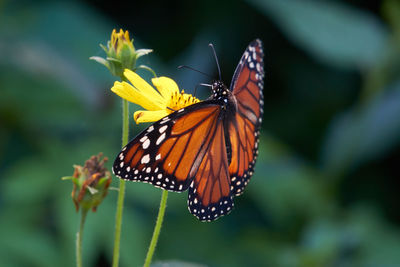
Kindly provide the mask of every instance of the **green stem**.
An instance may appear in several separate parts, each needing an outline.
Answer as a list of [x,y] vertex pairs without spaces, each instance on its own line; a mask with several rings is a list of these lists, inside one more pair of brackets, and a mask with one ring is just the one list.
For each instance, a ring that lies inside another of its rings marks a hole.
[[147,255],[145,260],[144,267],[149,267],[151,263],[152,259],[159,236],[161,229],[164,216],[166,207],[168,192],[167,190],[163,190],[162,196],[160,204],[159,211],[156,223],[153,234],[152,239],[150,243]]
[[[112,267],[118,267],[119,263],[120,249],[120,242],[122,222],[123,209],[125,190],[125,182],[123,179],[119,179],[119,191],[118,195],[117,206],[115,226],[115,234],[114,245],[113,258]],[[129,105],[128,101],[123,99],[123,110],[122,114],[123,118],[122,133],[122,148],[128,143],[129,131]]]
[[82,240],[84,225],[86,217],[88,210],[86,209],[82,209],[81,212],[80,226],[76,236],[76,263],[77,267],[82,267]]
[[122,147],[123,147],[128,143],[129,129],[129,103],[127,100],[123,99],[123,112],[122,117],[123,115],[122,135]]

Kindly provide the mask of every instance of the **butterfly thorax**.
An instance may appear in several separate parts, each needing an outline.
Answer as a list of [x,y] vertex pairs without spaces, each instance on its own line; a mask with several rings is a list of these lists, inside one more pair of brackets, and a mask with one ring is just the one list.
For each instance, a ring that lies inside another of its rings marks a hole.
[[221,106],[223,110],[228,111],[233,115],[236,111],[237,107],[236,106],[236,102],[231,92],[225,85],[222,81],[217,80],[212,83],[211,89],[212,87],[212,94],[210,98],[213,100],[220,100],[221,102]]

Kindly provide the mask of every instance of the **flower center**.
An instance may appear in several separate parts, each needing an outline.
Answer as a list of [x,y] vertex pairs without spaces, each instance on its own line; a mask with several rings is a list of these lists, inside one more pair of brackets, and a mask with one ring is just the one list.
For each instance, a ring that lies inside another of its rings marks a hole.
[[200,100],[190,94],[185,94],[183,89],[180,93],[176,91],[172,93],[167,103],[167,111],[169,114],[180,109],[196,103],[200,102]]

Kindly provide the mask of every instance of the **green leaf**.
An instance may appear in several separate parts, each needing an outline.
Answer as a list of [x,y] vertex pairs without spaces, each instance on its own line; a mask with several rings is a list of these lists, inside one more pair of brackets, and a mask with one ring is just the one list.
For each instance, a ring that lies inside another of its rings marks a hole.
[[260,157],[255,169],[254,176],[248,187],[249,195],[269,219],[281,227],[287,227],[296,221],[294,218],[314,217],[322,214],[331,213],[333,205],[329,201],[329,197],[327,193],[328,187],[323,184],[322,174],[285,149],[279,142],[267,136],[260,140]]
[[346,212],[340,214],[340,219],[333,219],[330,217],[321,217],[309,222],[303,232],[301,240],[301,253],[304,265],[302,266],[326,266],[330,263],[335,262],[337,266],[396,266],[400,258],[399,250],[400,246],[400,236],[398,229],[384,222],[376,211],[369,207],[360,205],[351,208]]
[[399,117],[400,111],[400,81],[399,81],[379,96],[365,106],[351,110],[335,119],[332,123],[323,146],[322,156],[323,166],[329,173],[338,174],[345,171],[350,167],[371,159],[377,158],[392,148],[400,143],[400,121]]
[[136,70],[141,69],[146,70],[152,73],[155,78],[157,77],[156,73],[149,67],[145,65],[141,65],[137,67],[136,66]]
[[137,50],[136,51],[136,59],[140,58],[140,57],[148,54],[152,52],[154,50],[150,49],[139,49]]
[[264,13],[273,19],[286,35],[297,45],[325,63],[344,67],[357,68],[368,68],[375,64],[380,58],[381,52],[385,47],[388,35],[387,31],[380,21],[371,14],[337,2],[329,1],[293,0],[247,0],[257,7]]
[[[108,48],[102,44],[99,44],[99,46],[103,49],[106,54],[108,53]],[[109,47],[109,44],[108,45]]]
[[0,254],[2,259],[0,262],[4,264],[4,258],[8,258],[9,261],[17,265],[13,266],[41,266],[45,267],[49,266],[65,266],[59,263],[60,254],[57,250],[57,245],[50,233],[40,229],[30,230],[28,226],[18,225],[18,227],[13,227],[11,223],[8,225],[2,224],[0,233],[2,237],[0,244]]
[[109,68],[109,64],[107,60],[101,57],[93,56],[88,59],[90,59],[95,61],[103,65],[108,68]]
[[106,60],[108,61],[112,61],[117,63],[121,63],[122,62],[118,59],[111,57],[107,57]]

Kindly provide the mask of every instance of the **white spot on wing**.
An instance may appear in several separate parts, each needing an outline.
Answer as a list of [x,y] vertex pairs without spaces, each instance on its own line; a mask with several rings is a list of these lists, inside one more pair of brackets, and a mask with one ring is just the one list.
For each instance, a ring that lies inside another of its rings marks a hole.
[[149,147],[150,143],[150,139],[147,138],[143,143],[142,145],[143,149],[147,149]]
[[161,124],[163,124],[169,121],[171,119],[168,117],[164,117],[160,123]]
[[157,140],[156,143],[156,145],[158,145],[165,139],[166,135],[164,132]]
[[162,126],[159,130],[160,133],[166,132],[165,131],[168,127],[168,125],[166,125]]
[[146,164],[149,163],[150,159],[150,155],[148,154],[146,154],[146,155],[142,157],[141,162],[142,164]]

